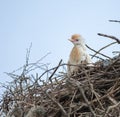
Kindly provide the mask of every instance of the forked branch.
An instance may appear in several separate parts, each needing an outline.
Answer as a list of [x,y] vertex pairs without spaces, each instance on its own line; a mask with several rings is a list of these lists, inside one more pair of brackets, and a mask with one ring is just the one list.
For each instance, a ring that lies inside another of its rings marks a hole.
[[100,36],[107,37],[112,39],[116,41],[119,45],[120,43],[120,39],[116,38],[118,37],[113,36],[100,33],[97,34]]

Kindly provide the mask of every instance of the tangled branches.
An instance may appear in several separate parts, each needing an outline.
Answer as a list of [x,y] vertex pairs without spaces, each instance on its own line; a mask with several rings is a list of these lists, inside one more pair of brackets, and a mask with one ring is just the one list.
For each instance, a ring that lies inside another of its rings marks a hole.
[[[0,116],[11,117],[111,117],[115,116],[116,117],[120,116],[120,54],[119,54],[113,58],[108,58],[104,60],[102,59],[95,63],[95,66],[91,67],[88,67],[84,65],[79,65],[79,72],[71,75],[70,77],[65,73],[64,68],[67,64],[62,63],[62,59],[56,67],[48,69],[47,64],[40,64],[41,59],[35,63],[29,64],[28,59],[29,61],[29,51],[28,51],[26,63],[22,68],[22,72],[19,76],[14,73],[16,72],[8,73],[7,74],[14,79],[9,85],[3,85],[6,89],[0,102]],[[41,75],[37,74],[34,76],[29,73],[37,69],[44,70],[44,71]],[[109,44],[109,46],[106,46],[97,51],[90,49],[95,52],[94,57],[98,54],[101,55],[100,51],[108,47],[113,44]],[[118,42],[120,41],[115,40]]]

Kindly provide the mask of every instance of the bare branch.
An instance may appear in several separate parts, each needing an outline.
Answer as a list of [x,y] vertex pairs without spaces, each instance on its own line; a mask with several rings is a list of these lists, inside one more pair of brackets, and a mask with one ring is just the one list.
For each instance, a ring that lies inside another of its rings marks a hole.
[[109,111],[115,108],[120,105],[120,102],[118,102],[118,103],[108,107],[107,111],[106,111],[104,116],[102,117],[107,117],[107,116],[109,113]]
[[49,79],[51,82],[52,84],[52,80],[51,79],[57,70],[60,66],[62,62],[62,61],[61,59],[58,65],[54,71],[49,78]]
[[59,102],[58,102],[46,92],[46,94],[48,97],[49,98],[60,108],[64,116],[67,117],[67,113]]
[[116,44],[116,42],[112,42],[114,43],[111,43],[103,47],[97,51],[96,52],[92,57],[93,58],[94,57],[99,53],[101,53],[99,52],[106,48],[114,44]]
[[91,46],[86,45],[86,47],[93,51],[93,52],[98,53],[98,54],[103,56],[109,59],[112,59],[110,57],[99,52],[98,52],[90,47]]
[[90,110],[94,117],[96,117],[96,115],[89,102],[84,92],[84,89],[82,87],[80,82],[73,79],[69,79],[71,80],[69,82],[76,86],[77,86],[83,97]]
[[119,39],[114,36],[104,34],[98,33],[99,36],[107,37],[112,39],[115,40],[119,45],[120,43],[120,39]]
[[[29,116],[30,117],[36,116],[37,117],[41,116],[42,117],[47,117],[45,116],[54,117],[84,117],[90,117],[113,116],[120,116],[120,106],[119,102],[120,96],[120,55],[111,58],[99,52],[117,42],[112,42],[114,43],[109,44],[97,51],[91,48],[95,52],[94,56],[98,55],[102,55],[102,57],[106,57],[108,60],[107,66],[103,66],[106,59],[101,58],[92,66],[88,66],[85,64],[80,64],[78,65],[62,63],[62,60],[60,60],[59,64],[55,67],[49,69],[47,64],[40,63],[48,54],[43,57],[35,63],[29,63],[30,48],[27,52],[26,59],[27,59],[25,65],[19,69],[17,69],[21,71],[15,71],[11,73],[5,73],[14,80],[3,84],[0,84],[0,88],[4,88],[5,90],[4,94],[0,99],[0,116],[5,116],[9,117],[12,116],[21,117],[21,115],[16,115],[15,113],[11,115],[10,114],[12,111],[13,113],[17,106],[23,114],[22,117],[27,115],[28,116],[30,111],[34,107],[40,107],[38,110],[34,109],[32,115],[34,116]],[[72,74],[68,77],[65,69],[64,69],[67,65],[74,66],[79,66],[79,71]],[[34,71],[35,74],[31,74],[31,71]],[[40,109],[40,115],[37,114]],[[23,72],[19,75],[18,72]],[[35,112],[37,115],[33,115]],[[119,50],[116,52],[119,53]],[[38,72],[39,69],[39,74]]]
[[109,22],[115,22],[120,23],[120,21],[118,20],[109,20]]

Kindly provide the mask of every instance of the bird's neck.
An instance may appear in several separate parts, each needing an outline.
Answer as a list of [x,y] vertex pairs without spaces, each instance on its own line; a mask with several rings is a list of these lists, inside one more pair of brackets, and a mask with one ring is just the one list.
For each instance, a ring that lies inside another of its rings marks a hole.
[[75,48],[77,48],[81,49],[86,50],[85,44],[80,44],[78,45],[74,45]]

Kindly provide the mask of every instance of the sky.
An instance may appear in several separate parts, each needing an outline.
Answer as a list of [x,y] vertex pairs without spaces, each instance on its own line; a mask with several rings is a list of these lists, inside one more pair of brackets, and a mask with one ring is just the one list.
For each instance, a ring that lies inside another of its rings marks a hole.
[[[120,38],[120,23],[114,23],[107,21],[113,19],[120,20],[120,0],[0,0],[0,55],[1,53],[0,62],[0,82],[4,82],[12,80],[7,75],[3,72],[11,72],[24,65],[26,56],[26,50],[32,42],[32,46],[30,56],[30,62],[35,62],[45,55],[50,52],[51,53],[47,57],[43,59],[42,63],[51,63],[50,67],[56,66],[62,58],[65,63],[67,63],[69,56],[71,50],[73,46],[68,40],[71,36],[73,34],[77,33],[82,35],[85,39],[86,44],[93,48],[93,49],[98,50],[109,43],[114,42],[110,39],[98,36],[97,33],[102,33],[115,36]],[[103,51],[103,53],[109,56],[113,56],[112,51],[120,50],[120,46],[117,45]],[[89,54],[93,54],[89,49],[88,52]]]

